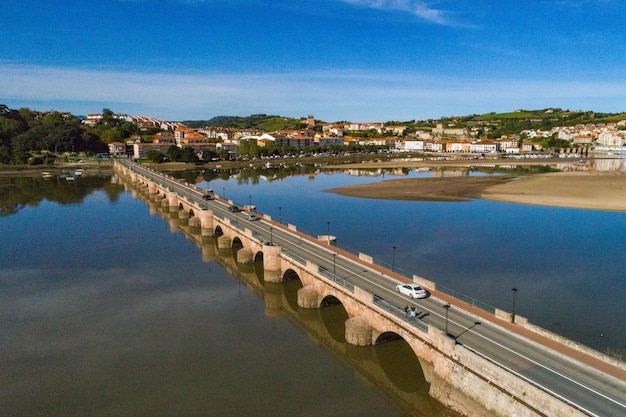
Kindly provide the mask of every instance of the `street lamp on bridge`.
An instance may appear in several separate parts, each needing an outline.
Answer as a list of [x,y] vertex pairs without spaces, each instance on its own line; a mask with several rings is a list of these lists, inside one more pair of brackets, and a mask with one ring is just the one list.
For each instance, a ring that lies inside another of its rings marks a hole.
[[392,247],[393,251],[392,262],[391,271],[394,272],[395,263],[396,247],[397,246],[394,246]]
[[516,294],[518,290],[517,288],[512,288],[512,307],[511,322],[514,323],[515,323],[515,308],[516,298]]
[[328,244],[330,244],[331,237],[330,236],[330,223],[332,222],[328,221],[327,222],[327,236]]
[[445,309],[445,330],[447,336],[448,334],[448,313],[451,306],[449,303],[448,303],[443,306]]

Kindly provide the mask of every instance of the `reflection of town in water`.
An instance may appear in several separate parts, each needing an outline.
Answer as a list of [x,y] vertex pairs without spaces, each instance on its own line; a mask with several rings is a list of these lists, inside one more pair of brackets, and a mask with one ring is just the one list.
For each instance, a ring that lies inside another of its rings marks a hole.
[[312,179],[320,173],[329,174],[343,174],[354,177],[403,177],[426,178],[447,178],[484,175],[511,175],[516,176],[554,172],[601,172],[626,171],[626,158],[592,158],[583,160],[572,158],[556,159],[552,164],[516,164],[513,160],[485,161],[484,163],[465,166],[437,166],[408,168],[404,167],[384,168],[331,168],[315,164],[282,164],[269,167],[223,168],[192,170],[181,172],[170,172],[174,177],[183,179],[189,183],[198,184],[218,179],[225,180],[236,177],[238,184],[257,184],[262,180],[268,182],[278,181],[289,177],[300,176],[305,176]]

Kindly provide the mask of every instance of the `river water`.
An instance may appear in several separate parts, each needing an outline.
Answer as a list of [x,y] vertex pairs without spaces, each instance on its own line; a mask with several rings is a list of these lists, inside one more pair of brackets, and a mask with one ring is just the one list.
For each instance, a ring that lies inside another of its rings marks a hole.
[[[297,310],[294,285],[265,285],[259,270],[243,270],[235,265],[231,254],[218,252],[212,241],[197,242],[172,221],[104,176],[84,177],[72,182],[24,178],[1,179],[0,326],[0,400],[3,415],[57,415],[362,416],[455,416],[427,396],[428,386],[415,359],[402,342],[361,349],[347,347],[342,335],[345,312],[340,306],[315,311]],[[187,173],[180,175],[242,204],[252,204],[282,223],[292,223],[314,235],[332,233],[340,246],[350,247],[506,310],[511,306],[511,288],[518,287],[516,311],[537,324],[598,349],[626,349],[625,311],[626,281],[624,274],[626,214],[473,201],[466,203],[404,202],[349,198],[322,192],[329,188],[390,178],[302,169],[284,177],[273,172]],[[432,174],[405,170],[407,177],[428,176]]]

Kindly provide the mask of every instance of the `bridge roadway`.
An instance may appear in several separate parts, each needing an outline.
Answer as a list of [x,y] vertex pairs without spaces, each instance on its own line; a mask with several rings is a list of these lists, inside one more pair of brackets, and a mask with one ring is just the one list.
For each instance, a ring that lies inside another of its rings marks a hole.
[[[247,221],[244,212],[232,213],[227,210],[228,205],[218,200],[203,201],[201,190],[134,164],[124,163],[126,167],[191,199],[198,205],[211,209],[221,217],[235,220],[265,238],[324,268],[337,276],[380,297],[401,311],[405,305],[416,305],[421,320],[416,321],[416,325],[423,323],[443,329],[447,326],[448,334],[460,344],[568,403],[588,416],[607,417],[626,416],[626,370],[613,366],[594,366],[601,362],[584,354],[568,355],[573,350],[563,345],[558,345],[541,336],[527,337],[529,332],[512,324],[505,323],[486,312],[480,311],[435,290],[428,299],[411,300],[397,293],[394,286],[407,280],[378,266],[361,261],[354,256],[332,246],[288,229],[278,223],[264,219],[257,221]],[[446,321],[444,304],[451,304]]]

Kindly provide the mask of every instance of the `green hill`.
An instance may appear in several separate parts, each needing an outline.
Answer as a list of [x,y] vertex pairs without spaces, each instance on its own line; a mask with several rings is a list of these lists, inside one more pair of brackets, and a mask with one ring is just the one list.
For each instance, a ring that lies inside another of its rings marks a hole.
[[218,116],[209,120],[191,121],[183,121],[183,123],[190,127],[195,128],[210,126],[229,128],[250,129],[256,129],[269,132],[278,130],[293,129],[300,129],[302,126],[300,118],[290,118],[274,115],[256,114],[247,117],[233,116]]

